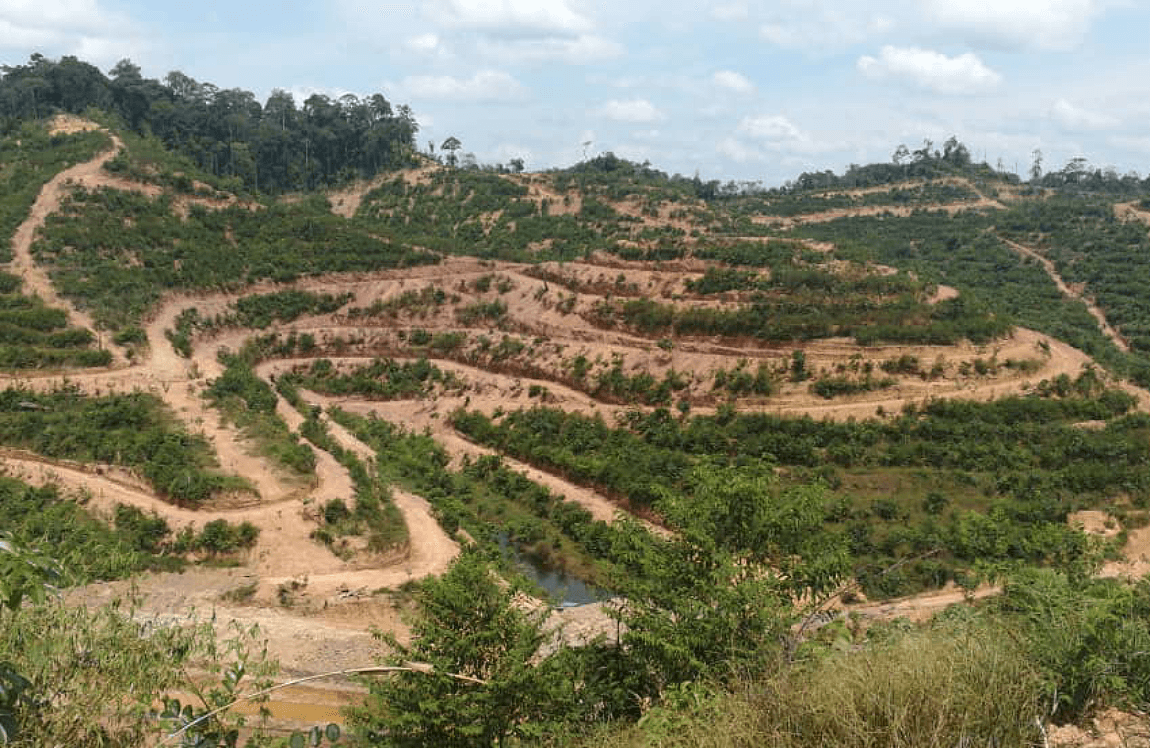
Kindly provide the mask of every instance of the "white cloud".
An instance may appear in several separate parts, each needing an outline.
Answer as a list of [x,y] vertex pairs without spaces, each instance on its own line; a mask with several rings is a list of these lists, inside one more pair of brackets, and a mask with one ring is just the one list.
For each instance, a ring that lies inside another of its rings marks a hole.
[[778,142],[801,140],[805,138],[804,134],[787,118],[781,115],[761,115],[753,117],[746,117],[738,124],[737,131],[743,134],[761,140]]
[[1118,136],[1110,139],[1111,143],[1116,146],[1143,154],[1150,154],[1150,137],[1142,137]]
[[587,64],[619,56],[625,53],[625,48],[617,42],[595,35],[580,35],[572,38],[554,37],[487,40],[479,40],[479,50],[489,56],[502,61],[508,60],[519,62],[559,61],[574,64]]
[[399,88],[413,97],[425,99],[445,99],[474,102],[490,102],[509,101],[522,98],[526,92],[523,86],[512,76],[502,71],[480,70],[467,80],[450,76],[409,76],[399,84]]
[[891,78],[905,80],[922,88],[948,94],[963,94],[980,92],[993,88],[1001,82],[1001,76],[987,66],[975,55],[971,53],[950,57],[938,52],[917,48],[900,48],[887,45],[882,48],[878,58],[867,56],[859,57],[857,68],[866,76],[874,79]]
[[0,0],[0,50],[18,50],[22,56],[36,51],[52,56],[59,54],[75,55],[83,60],[105,68],[127,56],[137,56],[144,46],[133,24],[128,18],[100,6],[98,0],[53,0],[49,3],[38,0]]
[[767,156],[762,150],[747,144],[737,138],[728,136],[720,140],[715,149],[719,154],[737,162],[751,162],[764,160]]
[[720,153],[736,160],[761,160],[766,157],[766,152],[812,154],[825,152],[834,149],[830,144],[818,142],[811,135],[800,128],[785,116],[777,114],[763,114],[745,117],[735,127],[735,134],[721,140],[717,147]]
[[0,43],[0,47],[13,48],[35,49],[55,41],[58,37],[57,33],[49,29],[19,26],[4,18],[0,18]]
[[1105,114],[1077,107],[1066,100],[1059,98],[1051,107],[1050,116],[1061,125],[1064,129],[1074,131],[1111,129],[1120,123],[1115,117]]
[[1067,49],[1077,46],[1104,5],[1103,0],[967,0],[961,3],[950,0],[928,0],[927,11],[934,21],[945,28],[966,33],[968,41],[1018,48]]
[[450,26],[481,31],[495,36],[516,37],[578,36],[592,31],[592,23],[588,18],[572,9],[566,0],[439,0],[433,13]]
[[40,0],[1,0],[0,5],[0,22],[5,22],[16,29],[50,31],[59,33],[76,32],[89,32],[108,29],[110,17],[100,9],[96,0],[53,0],[47,3]]
[[771,45],[814,52],[822,52],[861,43],[892,31],[894,24],[889,17],[873,13],[865,4],[851,4],[830,2],[826,0],[813,0],[806,2],[791,2],[788,13],[776,15],[760,25],[759,36]]
[[750,10],[745,4],[737,3],[729,3],[716,6],[711,10],[712,17],[722,21],[740,21],[747,20],[750,16]]
[[718,86],[735,92],[746,94],[755,91],[755,85],[747,78],[738,72],[727,70],[722,70],[715,73],[712,77],[713,83]]
[[447,52],[440,37],[434,33],[425,33],[409,38],[406,43],[407,48],[417,53],[429,55],[441,55]]
[[598,111],[601,116],[618,122],[635,123],[654,123],[664,120],[664,114],[646,99],[636,99],[626,101],[612,100],[605,103]]

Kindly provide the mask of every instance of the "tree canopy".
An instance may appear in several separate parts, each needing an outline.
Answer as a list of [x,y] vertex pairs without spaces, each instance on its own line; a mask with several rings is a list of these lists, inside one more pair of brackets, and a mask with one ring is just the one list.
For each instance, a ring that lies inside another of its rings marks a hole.
[[271,193],[316,188],[406,164],[412,157],[418,125],[409,106],[394,106],[380,92],[361,98],[351,93],[335,98],[316,92],[298,105],[291,93],[276,88],[262,106],[252,92],[198,81],[175,70],[161,81],[143,77],[137,65],[122,59],[106,75],[93,65],[68,55],[55,61],[34,53],[26,64],[0,68],[0,128],[8,130],[19,120],[42,118],[58,112],[81,113],[92,107],[118,116],[134,132],[155,134],[167,147],[191,157],[200,168],[214,175],[240,178],[247,189]]

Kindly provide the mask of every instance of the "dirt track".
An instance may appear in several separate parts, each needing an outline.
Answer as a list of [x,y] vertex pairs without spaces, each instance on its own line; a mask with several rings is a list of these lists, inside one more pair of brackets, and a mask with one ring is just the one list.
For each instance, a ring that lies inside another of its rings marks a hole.
[[[378,649],[363,629],[372,623],[399,632],[405,628],[388,604],[371,601],[374,591],[444,571],[460,548],[439,526],[423,498],[395,489],[393,497],[408,527],[410,547],[385,558],[359,554],[346,562],[309,537],[316,527],[315,506],[333,498],[352,499],[354,491],[346,469],[320,450],[314,485],[286,476],[253,452],[249,442],[204,402],[201,389],[221,371],[215,355],[220,347],[238,348],[251,330],[230,330],[196,343],[191,360],[178,357],[164,335],[181,310],[193,306],[210,315],[224,310],[238,295],[204,294],[168,297],[147,324],[148,352],[132,366],[118,349],[113,369],[67,373],[66,380],[91,393],[150,391],[163,399],[190,429],[210,439],[225,471],[245,477],[255,489],[242,506],[184,510],[162,501],[135,477],[115,469],[57,463],[11,451],[0,454],[4,469],[37,485],[51,481],[83,495],[94,512],[109,512],[120,502],[159,514],[175,528],[216,518],[254,522],[261,530],[258,544],[240,570],[196,570],[185,575],[161,575],[141,581],[145,613],[178,617],[189,605],[222,610],[221,620],[261,623],[272,639],[272,652],[293,669],[312,671],[367,663]],[[706,414],[713,372],[740,359],[784,368],[794,347],[802,347],[812,370],[832,371],[859,354],[875,362],[904,355],[945,363],[949,375],[934,381],[902,376],[894,389],[829,401],[810,394],[806,383],[786,383],[769,401],[743,400],[741,408],[833,419],[868,417],[932,397],[994,398],[1012,394],[1059,374],[1077,375],[1090,359],[1077,350],[1027,329],[991,346],[916,347],[890,346],[862,349],[845,340],[825,340],[802,346],[769,347],[750,341],[683,339],[669,351],[629,332],[595,327],[586,314],[620,273],[643,294],[703,306],[734,302],[689,297],[683,282],[703,272],[702,264],[565,263],[569,286],[534,278],[523,265],[455,258],[436,266],[303,280],[292,287],[331,292],[352,291],[357,306],[398,297],[403,291],[435,286],[460,295],[460,305],[489,298],[468,289],[477,278],[494,273],[507,278],[513,288],[501,298],[509,306],[505,323],[469,328],[474,335],[539,337],[532,375],[436,359],[436,364],[467,382],[466,392],[433,400],[373,402],[342,398],[337,404],[353,412],[376,413],[415,430],[429,429],[455,459],[492,453],[452,431],[446,417],[458,406],[487,412],[533,405],[531,385],[547,388],[547,405],[604,418],[608,423],[631,406],[595,400],[566,376],[567,361],[579,354],[592,361],[621,357],[628,372],[648,371],[657,377],[673,369],[690,377],[687,393],[698,400],[690,412]],[[101,166],[123,145],[115,138],[113,149],[50,180],[13,239],[14,267],[30,291],[66,310],[72,323],[94,329],[90,316],[56,294],[47,272],[35,264],[30,249],[36,233],[73,185],[106,186],[155,194],[151,185],[124,184],[101,173]],[[334,360],[345,366],[394,351],[397,331],[419,327],[434,331],[460,330],[450,307],[391,319],[349,319],[336,315],[296,320],[285,329],[313,333],[320,342],[352,331],[365,342]],[[587,508],[598,519],[610,520],[620,508],[605,496],[505,457],[507,465]],[[860,611],[878,616],[920,616],[962,599],[962,592],[948,591],[868,606]],[[1035,361],[1032,372],[961,377],[954,372],[962,362],[989,357]],[[126,585],[96,585],[70,595],[77,602],[96,603],[126,589]],[[365,460],[375,457],[368,447],[330,421],[329,430],[342,446]],[[336,212],[352,215],[369,184],[332,196]],[[563,613],[579,621],[580,632],[593,633],[607,621],[600,613],[585,610]],[[10,376],[6,381],[40,389],[61,384],[62,375]],[[254,583],[250,606],[221,602],[221,593]],[[537,182],[530,182],[531,198],[551,200],[553,213],[572,208]],[[1131,534],[1131,558],[1150,552],[1149,532]],[[984,198],[937,209],[952,210],[1002,207]],[[281,605],[279,589],[300,583],[295,608]],[[258,367],[265,378],[297,362],[276,360]],[[278,413],[295,429],[303,418],[281,401]],[[1043,263],[1064,293],[1072,294],[1043,257],[1014,244]],[[307,401],[324,406],[336,401],[305,391]],[[832,220],[844,212],[834,211],[795,220]],[[940,288],[935,301],[953,296],[953,289]],[[415,171],[404,178],[425,180],[425,171]],[[262,283],[247,293],[280,287]],[[575,300],[564,312],[561,297]],[[1095,317],[1109,330],[1099,310]]]
[[1129,348],[1128,344],[1121,336],[1108,322],[1103,312],[1098,306],[1071,287],[1064,281],[1051,261],[1035,250],[1010,240],[1002,239],[1004,243],[1018,253],[1039,263],[1063,295],[1083,302],[1089,312],[1097,321],[1101,330],[1120,350],[1128,352]]

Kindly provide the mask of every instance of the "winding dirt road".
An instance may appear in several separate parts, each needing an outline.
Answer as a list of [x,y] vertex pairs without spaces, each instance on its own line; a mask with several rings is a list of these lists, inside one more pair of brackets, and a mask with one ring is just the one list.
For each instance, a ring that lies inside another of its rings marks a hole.
[[[313,335],[337,366],[350,366],[403,349],[399,336],[417,328],[434,332],[462,331],[498,342],[503,336],[532,340],[530,357],[486,368],[437,357],[435,363],[467,383],[464,391],[430,400],[375,402],[302,393],[308,403],[379,415],[410,429],[432,433],[454,460],[496,453],[464,439],[450,427],[448,415],[459,406],[487,413],[541,403],[602,418],[608,423],[633,407],[591,398],[569,375],[571,361],[580,356],[603,369],[616,359],[627,373],[684,374],[693,413],[714,412],[713,375],[740,360],[785,368],[794,348],[802,348],[812,371],[833,371],[861,356],[873,362],[906,355],[945,366],[948,375],[933,382],[905,375],[893,389],[828,402],[809,393],[807,383],[785,383],[770,400],[743,399],[742,408],[831,419],[863,418],[935,396],[986,400],[1023,391],[1043,379],[1077,375],[1091,360],[1078,350],[1024,328],[990,346],[913,347],[889,346],[861,349],[848,340],[825,340],[802,346],[770,347],[753,340],[682,339],[669,351],[640,336],[593,325],[593,307],[620,274],[642,294],[686,305],[717,306],[738,301],[692,297],[684,284],[706,268],[697,262],[655,267],[593,261],[542,268],[564,273],[563,283],[538,277],[521,264],[450,258],[436,266],[305,279],[289,286],[259,283],[244,294],[291,288],[355,295],[351,305],[363,307],[433,285],[459,300],[442,308],[401,311],[395,317],[355,318],[335,314],[297,320],[283,329]],[[272,652],[290,667],[310,672],[367,663],[379,650],[363,629],[371,623],[396,632],[404,627],[388,604],[372,601],[373,592],[443,572],[459,552],[458,542],[443,531],[423,498],[394,488],[392,497],[408,528],[409,546],[386,557],[357,552],[347,561],[312,539],[319,505],[336,498],[354,501],[354,486],[345,468],[320,449],[313,483],[287,476],[253,451],[250,441],[204,402],[201,390],[222,371],[216,355],[221,346],[237,350],[254,330],[227,330],[195,342],[190,360],[178,356],[164,335],[184,308],[196,307],[207,317],[224,311],[240,294],[195,294],[167,297],[146,325],[148,351],[133,363],[117,348],[112,369],[28,374],[3,378],[9,384],[44,390],[68,382],[92,394],[146,390],[163,399],[190,430],[203,434],[213,445],[224,471],[245,477],[254,490],[229,504],[188,511],[157,498],[139,478],[114,468],[57,462],[12,450],[0,451],[0,468],[37,486],[51,482],[80,497],[93,512],[108,514],[121,502],[161,516],[175,529],[219,518],[251,522],[261,529],[257,545],[239,570],[196,569],[184,575],[158,575],[140,581],[145,612],[177,618],[191,605],[224,611],[221,619],[261,623],[273,639]],[[55,291],[47,271],[36,263],[30,249],[37,233],[72,188],[106,186],[157,195],[158,187],[116,181],[100,170],[124,145],[113,135],[113,148],[50,179],[13,238],[13,270],[23,278],[28,291],[65,310],[72,324],[95,329],[91,316]],[[621,508],[601,494],[505,456],[505,464],[586,508],[596,519],[611,520]],[[454,309],[492,299],[475,289],[477,280],[495,274],[512,287],[499,298],[509,307],[502,322],[462,327]],[[947,591],[860,608],[865,615],[915,617],[964,599],[961,592]],[[958,368],[976,358],[1012,359],[1034,363],[1026,373],[1007,371],[981,377],[957,375]],[[373,451],[329,419],[325,424],[338,443],[364,461],[375,459]],[[95,603],[126,590],[126,585],[96,585],[70,595],[77,602]],[[333,196],[337,213],[353,215],[367,186]],[[1015,251],[1039,261],[1066,295],[1078,298],[1037,251],[1011,243]],[[309,358],[262,363],[256,372],[267,379]],[[600,613],[568,612],[587,633],[608,621]],[[800,217],[801,222],[889,211],[881,207]],[[221,593],[251,585],[251,605],[221,601]],[[978,199],[934,209],[1002,208],[981,194]],[[281,401],[276,412],[296,430],[303,416]],[[1096,307],[1089,306],[1104,331],[1122,348],[1125,344]],[[279,592],[295,583],[302,602],[285,608]],[[340,334],[357,338],[341,356],[334,347]],[[559,200],[533,181],[532,198]],[[1133,537],[1150,554],[1150,533]],[[953,289],[940,288],[936,301],[953,295]],[[545,389],[545,401],[530,393]]]
[[1080,301],[1085,305],[1089,313],[1096,319],[1102,332],[1121,350],[1126,352],[1130,350],[1128,344],[1115,328],[1110,325],[1101,309],[1092,301],[1088,299],[1068,285],[1057,271],[1053,262],[1035,250],[1013,241],[1000,237],[1006,245],[1021,255],[1034,260],[1040,264],[1062,294],[1068,298]]

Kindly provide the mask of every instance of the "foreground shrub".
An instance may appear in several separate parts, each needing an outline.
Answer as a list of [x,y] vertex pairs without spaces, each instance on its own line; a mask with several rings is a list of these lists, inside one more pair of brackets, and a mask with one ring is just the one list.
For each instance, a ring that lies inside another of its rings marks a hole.
[[1039,672],[1008,637],[979,625],[947,626],[913,633],[858,651],[836,653],[806,666],[787,667],[774,676],[750,685],[738,695],[713,695],[697,687],[679,691],[663,706],[649,712],[637,727],[605,744],[624,746],[746,748],[914,748],[966,746],[1030,746],[1039,737],[1034,718],[1040,714],[1044,684]]

